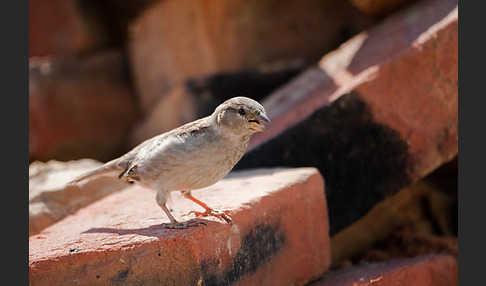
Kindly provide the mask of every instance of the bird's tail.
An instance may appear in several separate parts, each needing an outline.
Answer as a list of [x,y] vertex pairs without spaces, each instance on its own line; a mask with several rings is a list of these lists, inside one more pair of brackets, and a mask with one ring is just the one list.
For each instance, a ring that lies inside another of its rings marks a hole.
[[118,160],[119,159],[115,159],[115,160],[110,161],[99,167],[80,176],[67,183],[69,185],[74,185],[80,182],[90,178],[95,177],[112,174],[118,173],[122,171],[123,171],[119,165]]

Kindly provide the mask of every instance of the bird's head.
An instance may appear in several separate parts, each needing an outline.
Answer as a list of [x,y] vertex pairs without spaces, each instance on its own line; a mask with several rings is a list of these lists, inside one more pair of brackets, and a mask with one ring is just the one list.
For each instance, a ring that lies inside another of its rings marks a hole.
[[250,135],[254,133],[263,131],[265,127],[270,121],[262,105],[252,99],[245,97],[234,97],[220,104],[215,110],[213,114],[219,127],[223,128],[236,135]]

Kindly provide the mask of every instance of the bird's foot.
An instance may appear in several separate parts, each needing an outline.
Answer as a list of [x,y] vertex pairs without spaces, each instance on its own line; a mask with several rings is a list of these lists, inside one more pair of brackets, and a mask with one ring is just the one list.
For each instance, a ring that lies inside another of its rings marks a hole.
[[207,223],[206,222],[194,219],[191,220],[183,222],[178,222],[164,223],[161,225],[165,228],[172,229],[185,229],[189,227],[194,227],[202,225],[207,225]]
[[207,209],[207,210],[203,212],[191,211],[190,214],[194,214],[197,217],[204,217],[211,216],[216,217],[225,221],[226,223],[231,224],[232,224],[232,219],[229,214],[232,212],[228,211],[216,211],[212,209]]

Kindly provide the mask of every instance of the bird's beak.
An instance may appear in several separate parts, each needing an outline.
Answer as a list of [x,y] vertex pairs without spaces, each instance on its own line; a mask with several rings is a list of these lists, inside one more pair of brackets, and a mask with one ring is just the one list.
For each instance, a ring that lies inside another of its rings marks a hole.
[[267,116],[265,113],[260,113],[258,117],[258,119],[264,122],[266,123],[264,124],[267,124],[271,122],[271,121]]
[[270,123],[270,119],[268,117],[265,113],[261,113],[257,115],[255,120],[250,120],[250,128],[255,131],[260,132],[264,130],[266,125],[266,124]]

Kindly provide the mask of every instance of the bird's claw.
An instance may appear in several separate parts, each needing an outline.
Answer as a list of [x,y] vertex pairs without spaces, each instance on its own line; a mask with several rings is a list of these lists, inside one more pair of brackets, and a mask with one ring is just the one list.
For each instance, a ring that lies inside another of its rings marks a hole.
[[197,217],[204,217],[211,216],[224,220],[226,223],[231,224],[232,224],[232,219],[229,214],[232,212],[228,211],[217,211],[210,209],[207,210],[203,212],[192,211],[188,214],[193,214]]
[[165,228],[172,229],[185,229],[189,227],[194,227],[202,225],[207,225],[207,223],[203,221],[197,220],[188,220],[190,221],[183,222],[165,223],[164,223],[161,225]]

